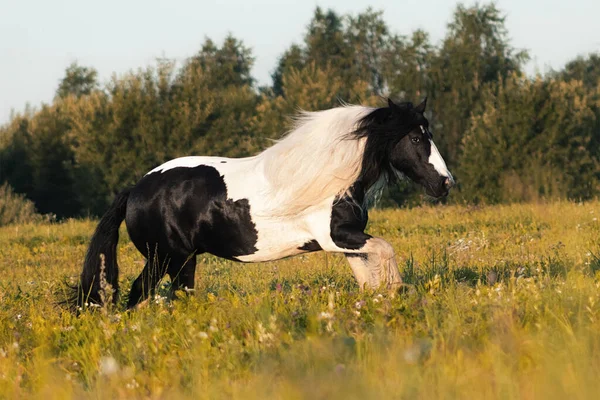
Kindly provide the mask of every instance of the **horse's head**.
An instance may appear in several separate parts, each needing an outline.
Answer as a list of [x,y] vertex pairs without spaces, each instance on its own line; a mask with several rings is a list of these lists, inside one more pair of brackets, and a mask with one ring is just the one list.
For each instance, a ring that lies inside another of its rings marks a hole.
[[361,119],[358,128],[354,133],[359,137],[367,137],[362,173],[363,179],[371,183],[375,182],[383,171],[387,171],[388,176],[403,175],[424,186],[427,194],[437,198],[446,196],[454,184],[454,180],[433,141],[433,137],[429,129],[429,124],[424,115],[426,104],[426,98],[422,103],[415,107],[410,102],[397,104],[388,99],[388,107],[375,109]]
[[437,198],[445,196],[449,193],[450,188],[454,185],[454,180],[436,146],[433,140],[433,136],[429,129],[429,124],[424,115],[426,104],[426,98],[422,103],[415,107],[408,103],[397,105],[389,99],[388,104],[391,112],[388,126],[393,130],[396,124],[397,134],[401,135],[401,139],[397,141],[391,150],[389,161],[393,169],[402,173],[425,188],[427,194]]

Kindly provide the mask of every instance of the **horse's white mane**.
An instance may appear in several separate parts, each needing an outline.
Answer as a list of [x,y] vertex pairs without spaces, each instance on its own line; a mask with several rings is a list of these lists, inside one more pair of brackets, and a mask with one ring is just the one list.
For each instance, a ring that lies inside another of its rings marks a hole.
[[269,208],[273,215],[290,215],[297,214],[331,197],[345,193],[360,176],[366,138],[356,139],[348,138],[348,134],[355,130],[360,119],[374,110],[368,106],[345,106],[317,112],[302,112],[297,116],[292,130],[278,143],[262,152],[258,157],[263,161],[264,173],[269,183],[269,197],[273,198],[273,202]]

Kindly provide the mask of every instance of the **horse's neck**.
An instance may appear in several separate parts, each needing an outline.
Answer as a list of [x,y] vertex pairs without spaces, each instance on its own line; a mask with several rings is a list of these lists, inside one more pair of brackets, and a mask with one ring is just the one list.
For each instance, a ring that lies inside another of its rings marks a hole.
[[355,192],[354,196],[358,199],[360,199],[360,204],[364,209],[365,211],[375,205],[375,204],[379,199],[388,181],[387,177],[385,173],[381,173],[376,179],[369,179],[368,181],[361,177],[355,183],[352,187]]

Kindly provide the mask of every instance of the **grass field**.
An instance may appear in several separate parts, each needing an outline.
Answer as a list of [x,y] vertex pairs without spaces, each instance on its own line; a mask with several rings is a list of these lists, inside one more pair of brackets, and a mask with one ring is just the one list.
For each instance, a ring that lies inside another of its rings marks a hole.
[[[0,398],[188,398],[289,399],[382,398],[413,399],[480,398],[569,399],[598,398],[600,391],[600,258],[600,202],[480,207],[445,206],[372,212],[368,231],[393,243],[406,285],[402,293],[360,293],[343,256],[319,253],[264,264],[238,264],[208,256],[199,256],[196,295],[170,302],[158,295],[145,307],[126,313],[121,306],[98,309],[76,317],[55,305],[62,299],[61,282],[77,278],[94,221],[70,221],[59,224],[10,226],[0,229]],[[144,264],[122,229],[119,259],[124,293]],[[168,293],[168,281],[162,284],[160,294]]]

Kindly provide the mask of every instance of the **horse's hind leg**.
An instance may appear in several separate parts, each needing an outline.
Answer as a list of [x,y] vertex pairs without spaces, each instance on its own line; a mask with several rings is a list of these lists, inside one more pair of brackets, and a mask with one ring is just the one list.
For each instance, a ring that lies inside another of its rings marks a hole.
[[173,258],[168,268],[168,273],[171,279],[172,284],[171,289],[171,298],[177,290],[181,290],[190,291],[194,289],[195,281],[196,259],[196,254],[192,254],[182,262],[179,259],[177,263]]
[[155,252],[151,251],[144,268],[139,276],[135,280],[132,285],[129,295],[127,307],[128,309],[132,308],[142,301],[148,298],[149,294],[154,293],[154,292],[159,281],[163,278],[167,271],[169,260],[165,257],[161,259]]

